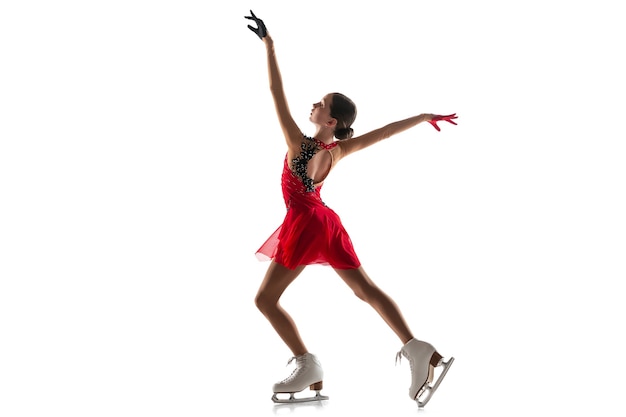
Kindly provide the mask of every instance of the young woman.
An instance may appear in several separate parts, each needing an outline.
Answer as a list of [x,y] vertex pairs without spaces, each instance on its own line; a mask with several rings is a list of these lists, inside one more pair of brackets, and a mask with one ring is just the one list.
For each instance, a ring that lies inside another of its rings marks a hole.
[[[270,88],[280,125],[286,141],[287,149],[282,176],[282,189],[287,211],[283,223],[257,251],[257,256],[271,261],[255,300],[257,306],[292,352],[296,361],[296,368],[288,378],[275,384],[273,400],[277,402],[289,402],[327,399],[319,394],[323,383],[323,371],[317,358],[308,351],[292,318],[279,304],[280,297],[307,265],[322,264],[331,266],[358,297],[371,305],[398,336],[403,345],[397,357],[405,357],[410,363],[412,379],[409,395],[421,407],[427,403],[454,359],[446,362],[430,343],[415,339],[395,302],[376,285],[365,272],[353,248],[352,243],[337,214],[322,201],[319,190],[331,170],[342,158],[424,122],[429,122],[438,130],[437,121],[443,120],[454,124],[455,114],[443,116],[431,114],[423,114],[395,122],[360,136],[353,137],[352,125],[356,116],[356,106],[349,98],[339,93],[329,93],[313,106],[309,119],[315,125],[315,134],[311,137],[304,135],[292,118],[286,99],[272,39],[263,21],[252,14],[246,18],[255,21],[257,28],[247,25],[266,45]],[[318,392],[315,397],[296,399],[294,395],[307,387]],[[440,376],[433,385],[434,369],[442,366]],[[290,394],[289,399],[279,399],[277,394]]]

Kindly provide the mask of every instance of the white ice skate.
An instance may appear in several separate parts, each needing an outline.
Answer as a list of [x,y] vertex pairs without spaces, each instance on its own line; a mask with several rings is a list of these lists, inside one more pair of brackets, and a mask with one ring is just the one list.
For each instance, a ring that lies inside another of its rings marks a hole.
[[[412,383],[409,389],[409,395],[411,399],[416,401],[419,408],[423,408],[430,400],[442,381],[454,360],[452,356],[446,363],[433,346],[425,342],[416,339],[412,339],[399,351],[395,360],[401,360],[403,355],[409,361],[412,375]],[[443,367],[438,377],[434,383],[435,368]]]
[[[296,359],[296,367],[290,376],[284,380],[275,384],[273,388],[274,394],[271,399],[276,403],[293,403],[315,401],[328,400],[328,396],[323,396],[320,392],[323,386],[323,372],[320,362],[313,354],[307,353],[305,354],[291,358],[288,364]],[[295,393],[301,392],[308,387],[316,392],[315,396],[300,398],[296,398]],[[289,394],[289,398],[279,398],[278,394]]]

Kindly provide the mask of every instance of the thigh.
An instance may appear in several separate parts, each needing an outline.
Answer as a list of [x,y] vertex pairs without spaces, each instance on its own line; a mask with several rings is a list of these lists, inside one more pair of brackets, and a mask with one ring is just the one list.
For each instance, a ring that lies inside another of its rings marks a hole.
[[281,296],[284,291],[297,277],[306,266],[299,266],[292,270],[274,261],[272,261],[259,288],[258,293],[266,296],[267,297],[274,297],[277,299]]

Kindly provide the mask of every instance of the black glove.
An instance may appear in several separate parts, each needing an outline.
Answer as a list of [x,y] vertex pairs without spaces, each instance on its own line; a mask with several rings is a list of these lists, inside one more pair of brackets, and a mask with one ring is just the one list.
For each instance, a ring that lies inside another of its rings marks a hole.
[[254,20],[257,25],[257,28],[255,28],[248,24],[248,28],[252,31],[257,34],[261,40],[267,35],[267,30],[263,21],[255,16],[255,14],[250,9],[251,16],[245,16],[246,19]]

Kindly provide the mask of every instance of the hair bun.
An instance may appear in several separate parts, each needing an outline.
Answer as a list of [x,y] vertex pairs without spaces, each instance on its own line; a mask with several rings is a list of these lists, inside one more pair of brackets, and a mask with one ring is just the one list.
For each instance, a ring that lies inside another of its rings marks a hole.
[[346,128],[340,128],[335,130],[335,134],[334,136],[338,139],[342,140],[344,139],[348,139],[352,137],[354,132],[352,128],[348,127]]

